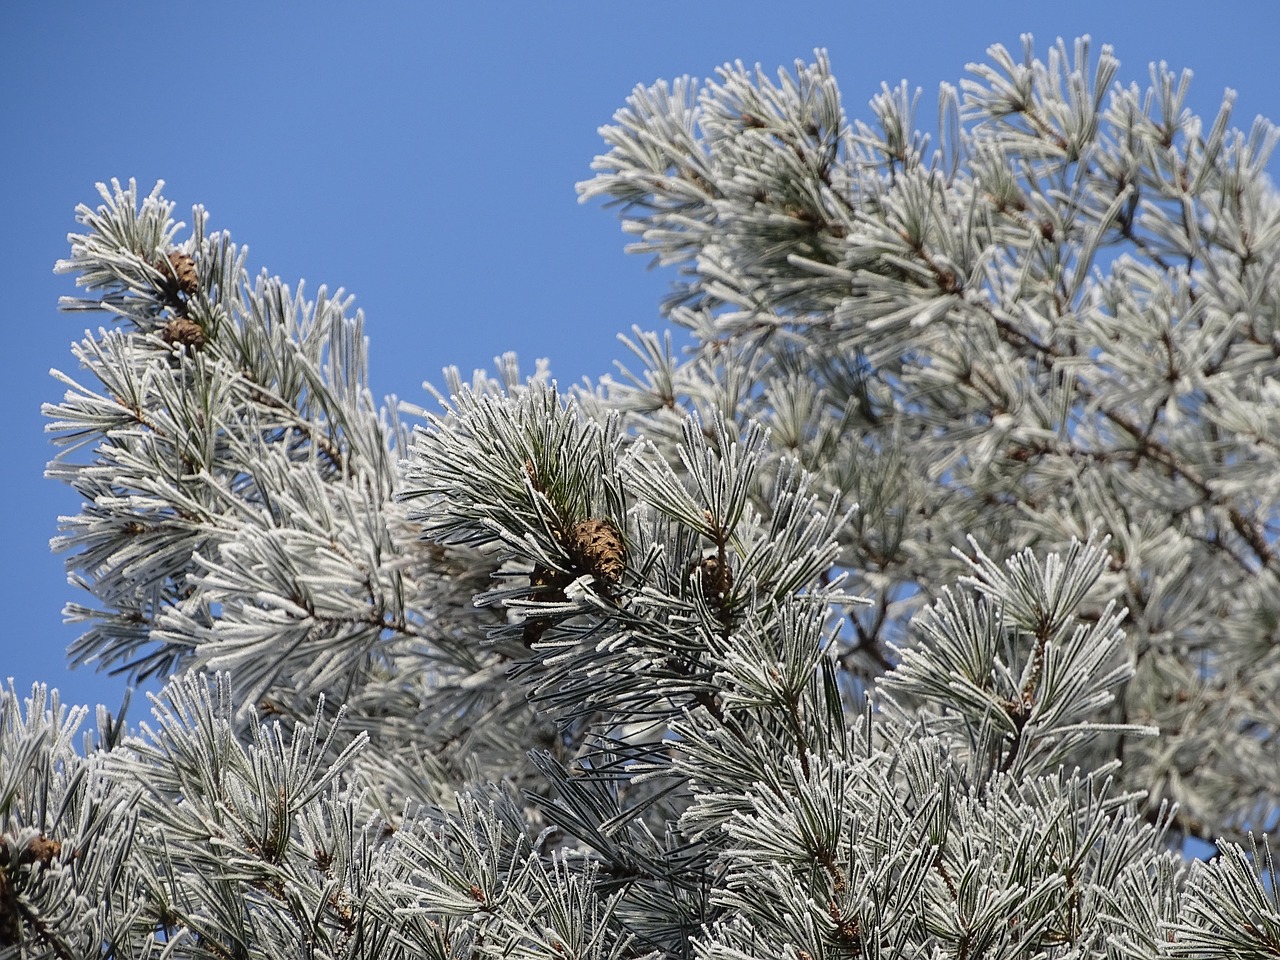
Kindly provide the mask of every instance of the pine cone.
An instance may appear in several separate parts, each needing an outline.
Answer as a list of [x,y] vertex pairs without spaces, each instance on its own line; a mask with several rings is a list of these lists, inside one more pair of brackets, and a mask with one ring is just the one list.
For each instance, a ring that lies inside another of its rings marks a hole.
[[616,586],[621,582],[625,569],[625,547],[621,534],[615,525],[607,519],[590,518],[577,522],[568,532],[568,548],[575,565],[606,585]]
[[25,864],[38,862],[43,866],[48,867],[61,851],[61,841],[53,840],[42,834],[30,841],[27,847],[20,856],[19,862]]
[[[7,843],[0,842],[0,948],[22,946],[24,939],[24,920],[18,899],[11,888],[8,872],[10,865],[8,860]],[[22,866],[38,863],[47,868],[61,852],[61,842],[41,835],[30,841],[18,856],[17,865]]]
[[204,346],[206,339],[203,328],[197,323],[189,318],[180,316],[173,318],[167,322],[161,330],[161,336],[169,344],[179,344],[198,350]]
[[718,556],[711,555],[702,557],[695,565],[701,588],[708,601],[722,605],[728,598],[734,583],[733,571],[727,562],[722,564]]
[[158,261],[155,265],[159,272],[176,285],[177,289],[189,297],[193,295],[199,290],[199,279],[193,259],[185,253],[176,250],[169,253],[166,258]]

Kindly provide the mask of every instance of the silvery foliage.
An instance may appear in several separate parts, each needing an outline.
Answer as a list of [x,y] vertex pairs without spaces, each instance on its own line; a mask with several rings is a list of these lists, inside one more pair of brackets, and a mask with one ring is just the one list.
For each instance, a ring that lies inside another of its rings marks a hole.
[[1178,831],[1205,839],[1278,824],[1280,701],[1274,696],[1280,602],[1278,418],[1280,205],[1265,171],[1276,130],[1260,119],[1246,135],[1229,127],[1231,97],[1207,125],[1185,108],[1189,78],[1153,66],[1147,89],[1116,83],[1118,63],[1106,47],[1091,64],[1087,44],[1057,45],[1041,63],[1027,45],[1022,60],[998,46],[958,89],[941,89],[938,150],[916,131],[916,100],[903,85],[871,99],[872,121],[847,121],[824,58],[777,79],[733,65],[702,87],[687,80],[638,90],[603,135],[609,147],[581,192],[619,204],[634,250],[681,269],[683,281],[667,305],[671,319],[692,334],[694,355],[678,363],[663,338],[641,333],[632,340],[642,367],[609,384],[608,403],[669,457],[687,409],[770,427],[773,463],[799,460],[824,504],[858,504],[853,520],[835,532],[848,590],[875,602],[856,613],[838,654],[849,673],[869,680],[896,661],[889,645],[907,643],[909,619],[966,568],[969,535],[990,552],[1053,551],[1096,533],[1111,536],[1102,595],[1123,605],[1136,674],[1120,688],[1112,718],[1160,727],[1161,739],[1124,744],[1125,783],[1148,792],[1148,811],[1176,800]]
[[[1226,109],[1207,130],[1183,108],[1186,82],[1155,68],[1149,91],[1114,85],[1115,59],[1079,46],[1019,61],[998,47],[959,92],[943,88],[939,151],[917,133],[906,88],[876,96],[871,124],[846,121],[824,57],[776,80],[732,66],[701,88],[688,80],[636,90],[582,194],[618,200],[639,249],[683,270],[668,314],[693,337],[687,360],[656,334],[631,338],[644,369],[570,394],[504,357],[495,378],[447,373],[437,412],[374,402],[366,386],[362,321],[341,293],[306,296],[245,270],[243,253],[198,210],[184,240],[162,195],[112,184],[61,264],[87,291],[67,308],[108,311],[115,321],[74,348],[83,372],[48,411],[64,454],[49,467],[86,501],[56,544],[94,603],[67,608],[86,629],[72,656],[136,678],[168,677],[146,722],[130,726],[100,708],[95,736],[47,690],[0,695],[0,957],[791,957],[1270,956],[1280,935],[1269,852],[1241,835],[1273,820],[1274,438],[1276,203],[1263,171],[1271,128],[1230,132]],[[1187,837],[1222,838],[1214,861],[1189,863],[1177,851]],[[163,262],[174,251],[192,258],[199,284],[183,291]]]

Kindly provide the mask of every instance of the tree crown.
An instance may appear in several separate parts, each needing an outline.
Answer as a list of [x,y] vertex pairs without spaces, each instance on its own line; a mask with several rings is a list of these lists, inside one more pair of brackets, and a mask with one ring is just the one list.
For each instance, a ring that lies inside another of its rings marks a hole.
[[[692,341],[679,357],[670,335],[634,332],[635,369],[572,391],[504,356],[494,377],[447,372],[435,412],[374,400],[367,387],[363,320],[341,291],[307,297],[270,276],[249,277],[243,252],[197,208],[186,237],[160,192],[112,183],[60,264],[86,291],[64,308],[107,312],[114,322],[74,347],[83,372],[47,410],[62,453],[48,468],[85,499],[55,544],[94,603],[67,607],[86,628],[72,655],[134,678],[169,677],[149,722],[130,729],[101,709],[96,737],[74,744],[83,716],[43,689],[0,695],[0,956],[380,957],[895,956],[1268,956],[1279,937],[1269,854],[1247,836],[1276,819],[1277,436],[1275,395],[1280,205],[1264,170],[1275,130],[1232,131],[1228,103],[1208,125],[1185,110],[1186,78],[1154,67],[1148,89],[1119,85],[1112,51],[1059,43],[1037,60],[1029,43],[1020,58],[998,46],[959,88],[942,88],[938,147],[918,131],[909,89],[882,89],[867,122],[847,119],[825,55],[777,76],[727,65],[714,80],[639,87],[617,115],[580,196],[617,204],[635,249],[681,272],[665,313]],[[1176,850],[1192,837],[1220,844],[1212,862],[1188,864]]]

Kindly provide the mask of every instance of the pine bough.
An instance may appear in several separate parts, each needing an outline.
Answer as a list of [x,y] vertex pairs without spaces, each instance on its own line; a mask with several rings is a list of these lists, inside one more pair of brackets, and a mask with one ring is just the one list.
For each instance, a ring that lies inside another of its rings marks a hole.
[[[60,264],[86,291],[65,308],[109,312],[114,322],[74,347],[83,373],[47,411],[62,453],[49,468],[85,500],[56,543],[93,604],[67,607],[86,630],[71,655],[134,679],[168,678],[147,722],[130,727],[100,708],[94,733],[51,691],[0,695],[0,957],[792,957],[1259,957],[1280,955],[1280,918],[1269,850],[1250,838],[1277,822],[1277,524],[1280,207],[1264,171],[1274,129],[1230,130],[1228,101],[1207,128],[1185,108],[1187,79],[1153,67],[1149,89],[1115,84],[1116,59],[1056,45],[1044,60],[995,47],[959,90],[942,88],[937,149],[918,130],[906,87],[876,95],[868,122],[846,120],[825,57],[776,78],[730,65],[715,80],[640,87],[619,113],[581,196],[619,204],[635,249],[681,271],[666,312],[692,343],[679,360],[669,334],[629,338],[640,368],[571,393],[503,358],[496,378],[447,372],[436,413],[370,397],[361,319],[342,292],[306,296],[265,275],[250,279],[240,250],[197,211],[184,239],[164,198],[113,183]],[[1196,839],[1218,845],[1208,862],[1180,855]]]

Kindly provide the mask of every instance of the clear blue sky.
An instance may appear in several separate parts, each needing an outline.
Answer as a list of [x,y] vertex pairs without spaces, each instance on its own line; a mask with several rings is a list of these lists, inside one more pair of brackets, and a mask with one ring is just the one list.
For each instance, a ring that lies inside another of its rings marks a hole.
[[1112,44],[1122,62],[1121,81],[1145,83],[1151,60],[1194,69],[1192,108],[1213,114],[1226,86],[1239,90],[1235,122],[1247,127],[1258,113],[1280,120],[1280,8],[1269,2],[1214,5],[1198,0],[961,3],[925,0],[909,3],[699,0],[681,2],[391,3],[42,3],[0,3],[0,170],[11,194],[0,222],[0,288],[9,292],[2,399],[4,518],[0,679],[13,676],[20,692],[37,679],[55,684],[69,701],[119,703],[121,680],[67,669],[64,651],[75,632],[61,623],[60,607],[76,595],[48,546],[58,515],[76,512],[76,498],[41,476],[50,453],[38,407],[60,395],[47,370],[71,367],[68,345],[97,320],[55,311],[71,281],[52,275],[79,202],[97,203],[94,182],[134,176],[144,192],[163,178],[183,220],[194,202],[207,205],[213,225],[249,245],[251,268],[354,292],[367,315],[374,391],[421,400],[420,384],[451,363],[468,371],[510,348],[527,361],[546,355],[562,382],[600,376],[621,356],[616,333],[660,324],[655,306],[669,278],[622,254],[623,240],[611,213],[577,206],[573,188],[600,147],[596,133],[635,85],[687,73],[703,77],[732,58],[777,67],[828,48],[849,116],[860,117],[880,83],[906,79],[924,89],[921,118],[933,116],[938,82],[953,81],[995,41],[1016,47],[1020,33],[1032,32],[1041,51],[1058,36]]

